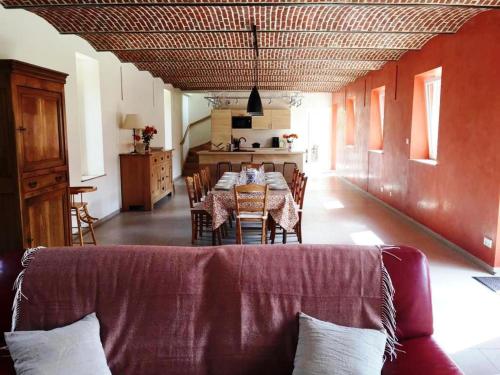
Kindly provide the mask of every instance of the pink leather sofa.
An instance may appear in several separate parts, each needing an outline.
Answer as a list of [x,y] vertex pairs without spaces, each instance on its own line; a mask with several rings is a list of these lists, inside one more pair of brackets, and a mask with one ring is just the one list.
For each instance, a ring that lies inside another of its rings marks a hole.
[[[383,374],[428,375],[443,375],[462,374],[458,368],[442,350],[432,338],[433,326],[430,283],[428,266],[425,256],[417,249],[402,246],[398,249],[388,251],[397,256],[399,260],[389,254],[384,254],[383,259],[391,277],[395,290],[395,305],[397,313],[397,336],[402,346],[397,359],[386,363],[383,369]],[[12,287],[15,278],[20,270],[20,254],[11,253],[0,256],[0,323],[2,331],[9,331],[11,321],[11,304],[13,296]],[[272,348],[273,342],[269,343],[273,351],[272,362],[264,363],[259,359],[259,366],[251,368],[241,365],[240,374],[290,374],[293,367],[294,344],[283,348],[276,343],[276,348]],[[0,374],[14,374],[11,359],[2,351],[0,359]],[[125,337],[124,327],[117,325],[121,331],[104,332],[104,336]],[[212,367],[214,374],[226,374],[223,362]],[[174,373],[193,374],[205,374],[203,372],[187,369],[183,371]],[[218,327],[223,327],[224,313],[218,316],[222,324]],[[296,336],[297,328],[293,322],[291,329]],[[169,247],[153,247],[157,250],[162,249],[169,252]],[[179,306],[166,305],[165,308],[179,309]],[[261,251],[273,251],[273,247],[269,246]],[[123,269],[123,276],[130,272],[130,269]],[[136,342],[132,345],[142,346],[142,342]],[[113,354],[107,353],[109,362]],[[170,337],[166,336],[164,341],[168,342]],[[3,337],[0,346],[4,346]],[[166,367],[164,373],[170,373]],[[143,340],[148,340],[146,334]],[[212,351],[218,351],[215,346]]]

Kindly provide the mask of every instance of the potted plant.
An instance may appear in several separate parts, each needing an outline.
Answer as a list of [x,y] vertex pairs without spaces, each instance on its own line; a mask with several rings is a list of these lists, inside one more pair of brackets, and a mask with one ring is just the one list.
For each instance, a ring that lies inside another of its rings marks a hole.
[[292,147],[294,140],[298,139],[298,135],[294,133],[290,134],[284,134],[283,137],[286,140],[287,144],[288,151],[292,151]]
[[153,126],[146,126],[143,130],[142,128],[141,135],[142,139],[145,146],[145,151],[147,154],[150,150],[150,143],[152,140],[155,134],[157,134],[157,129]]

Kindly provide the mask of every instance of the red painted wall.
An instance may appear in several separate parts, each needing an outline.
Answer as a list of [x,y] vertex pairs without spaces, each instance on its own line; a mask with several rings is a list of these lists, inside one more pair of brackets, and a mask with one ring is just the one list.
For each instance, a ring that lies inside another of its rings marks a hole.
[[[422,50],[407,53],[397,62],[388,63],[382,69],[357,80],[340,93],[334,94],[333,103],[338,105],[339,117],[337,124],[337,172],[364,189],[462,247],[491,266],[500,267],[499,222],[500,198],[500,11],[492,10],[480,14],[469,21],[456,34],[437,36],[427,43]],[[414,76],[440,66],[442,70],[440,122],[437,166],[410,160],[410,145],[414,80]],[[383,153],[369,152],[370,112],[371,90],[385,85],[386,90]],[[345,146],[345,100],[355,97],[355,146]],[[483,246],[483,235],[494,239],[493,250]]]

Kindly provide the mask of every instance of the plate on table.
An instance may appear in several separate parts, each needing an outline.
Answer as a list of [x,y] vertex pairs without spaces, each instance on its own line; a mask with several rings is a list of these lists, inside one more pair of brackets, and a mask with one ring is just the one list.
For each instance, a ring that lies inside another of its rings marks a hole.
[[270,191],[271,190],[285,190],[289,187],[287,185],[283,184],[269,184]]
[[214,190],[230,190],[232,186],[231,184],[217,184],[214,186]]

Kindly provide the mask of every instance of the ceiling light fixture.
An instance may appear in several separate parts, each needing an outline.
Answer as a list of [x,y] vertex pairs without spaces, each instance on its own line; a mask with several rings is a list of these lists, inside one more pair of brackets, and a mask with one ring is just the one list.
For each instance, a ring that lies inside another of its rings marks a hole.
[[263,109],[261,100],[260,95],[257,88],[258,84],[258,57],[259,55],[257,39],[257,29],[255,24],[252,24],[253,43],[254,47],[255,54],[254,65],[254,85],[252,89],[248,100],[247,109],[247,113],[252,116],[263,116]]

